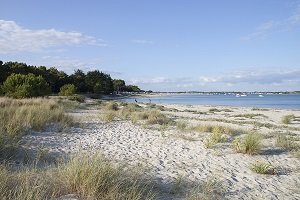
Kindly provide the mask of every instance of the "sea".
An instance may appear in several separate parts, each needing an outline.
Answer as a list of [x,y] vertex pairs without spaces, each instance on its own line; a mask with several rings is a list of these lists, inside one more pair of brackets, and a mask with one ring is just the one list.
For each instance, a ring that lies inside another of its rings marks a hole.
[[288,109],[300,109],[300,94],[266,94],[260,95],[256,94],[242,95],[231,94],[227,95],[221,94],[173,94],[169,95],[155,95],[148,97],[139,96],[135,97],[129,97],[122,100],[128,102],[140,102],[147,103],[170,104],[198,105],[233,106],[240,107],[263,108]]

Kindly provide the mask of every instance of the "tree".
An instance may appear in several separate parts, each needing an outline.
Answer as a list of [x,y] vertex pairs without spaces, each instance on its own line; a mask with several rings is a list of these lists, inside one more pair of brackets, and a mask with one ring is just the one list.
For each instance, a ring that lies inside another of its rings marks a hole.
[[125,87],[125,81],[120,79],[114,79],[113,81],[113,85],[114,91],[121,92],[119,91],[124,91]]
[[125,89],[125,91],[130,92],[141,92],[141,90],[138,86],[132,85],[127,85]]
[[75,71],[70,77],[72,84],[74,84],[76,87],[78,92],[83,93],[87,92],[87,88],[86,83],[85,81],[86,77],[85,73],[81,70],[80,71],[79,69]]
[[71,96],[75,94],[76,93],[76,89],[75,85],[71,84],[66,84],[60,88],[60,90],[59,95],[64,96]]
[[36,76],[33,74],[29,74],[25,75],[21,74],[12,74],[7,78],[2,87],[3,91],[5,94],[7,96],[15,98],[23,98],[30,97],[43,96],[48,94],[51,92],[49,86],[42,76]]
[[113,82],[109,74],[106,74],[97,70],[93,71],[91,71],[87,73],[85,81],[89,92],[97,93],[100,94],[100,93],[104,94],[108,94],[113,92]]

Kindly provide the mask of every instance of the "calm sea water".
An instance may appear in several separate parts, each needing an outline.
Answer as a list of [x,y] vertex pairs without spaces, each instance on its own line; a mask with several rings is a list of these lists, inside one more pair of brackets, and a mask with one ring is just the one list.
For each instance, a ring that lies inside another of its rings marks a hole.
[[139,102],[149,103],[151,99],[151,103],[174,104],[200,105],[216,105],[233,106],[246,107],[269,108],[281,108],[296,109],[300,109],[300,95],[264,95],[261,97],[258,95],[252,95],[237,97],[234,95],[211,95],[189,94],[176,95],[157,96],[149,97],[130,97],[123,100],[129,102],[133,102],[136,100]]

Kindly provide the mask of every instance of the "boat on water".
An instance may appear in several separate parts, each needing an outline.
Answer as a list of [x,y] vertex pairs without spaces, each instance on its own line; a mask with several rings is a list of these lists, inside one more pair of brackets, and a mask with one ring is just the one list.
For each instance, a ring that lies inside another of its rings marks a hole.
[[260,97],[264,97],[264,96],[260,94],[261,95],[257,95]]
[[242,94],[239,96],[243,97],[248,96],[246,94]]

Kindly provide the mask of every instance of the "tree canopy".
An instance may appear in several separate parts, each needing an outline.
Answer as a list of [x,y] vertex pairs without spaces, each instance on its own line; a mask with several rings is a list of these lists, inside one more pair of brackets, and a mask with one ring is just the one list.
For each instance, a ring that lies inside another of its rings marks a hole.
[[[124,80],[118,79],[112,79],[110,75],[99,70],[89,71],[85,74],[81,69],[75,70],[73,74],[69,75],[63,71],[58,70],[57,68],[53,67],[48,68],[44,66],[36,66],[28,65],[24,63],[16,62],[4,62],[0,61],[0,85],[4,83],[10,76],[14,74],[14,78],[20,79],[24,76],[16,76],[16,74],[23,75],[27,75],[32,74],[29,76],[32,80],[33,76],[41,78],[46,82],[50,88],[50,93],[58,93],[61,87],[67,84],[73,84],[77,90],[78,93],[87,93],[106,94],[110,94],[114,92],[139,92],[141,91],[138,86],[130,85],[126,85]],[[9,92],[6,88],[6,90],[2,89],[5,93]]]

